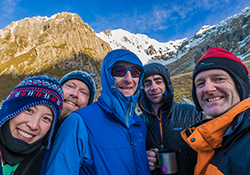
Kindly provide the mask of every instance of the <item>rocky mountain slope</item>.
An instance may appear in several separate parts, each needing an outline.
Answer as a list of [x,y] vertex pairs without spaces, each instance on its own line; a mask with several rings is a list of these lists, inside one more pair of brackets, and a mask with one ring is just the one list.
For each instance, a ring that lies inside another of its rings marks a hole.
[[0,81],[0,101],[5,99],[10,92],[20,81],[29,76],[44,74],[59,79],[65,74],[73,70],[81,70],[95,74],[94,78],[96,82],[97,89],[101,90],[100,71],[102,60],[107,53],[113,49],[122,48],[130,50],[138,55],[144,64],[151,62],[159,62],[167,66],[171,72],[177,101],[180,101],[182,97],[190,98],[191,94],[191,72],[195,63],[208,48],[218,46],[222,47],[234,53],[249,67],[250,51],[250,8],[246,8],[240,13],[229,18],[214,26],[203,26],[201,30],[197,31],[194,37],[189,39],[186,38],[178,40],[161,43],[142,34],[133,34],[121,29],[115,30],[107,30],[103,32],[97,33],[92,29],[76,14],[63,12],[49,17],[40,17],[26,18],[12,23],[0,31]]
[[213,47],[222,47],[227,50],[228,50],[237,55],[237,57],[241,59],[249,68],[250,52],[250,8],[246,8],[242,12],[227,19],[214,26],[208,28],[199,34],[199,30],[194,37],[190,39],[184,40],[182,44],[178,49],[178,50],[172,57],[172,59],[176,59],[176,61],[169,64],[168,65],[172,74],[178,74],[192,70],[193,66],[207,49]]
[[40,17],[26,18],[16,22],[13,22],[2,30],[0,30],[0,75],[1,83],[0,87],[1,91],[0,96],[0,100],[5,98],[12,88],[16,86],[19,81],[28,76],[40,74],[45,74],[59,79],[68,72],[74,70],[83,70],[87,72],[96,74],[95,79],[99,88],[100,88],[100,80],[99,76],[100,72],[100,68],[102,60],[107,53],[112,50],[109,44],[97,37],[94,30],[90,28],[88,24],[84,23],[82,19],[76,14],[63,12],[63,13],[55,14],[49,18],[45,17]]
[[202,27],[199,31],[197,31],[194,37],[190,39],[186,38],[174,41],[170,41],[166,43],[161,43],[155,40],[151,39],[144,35],[138,34],[136,35],[120,29],[118,30],[109,30],[96,34],[105,41],[109,43],[112,49],[121,48],[126,48],[136,53],[140,57],[144,64],[149,62],[156,61],[166,65],[169,69],[172,75],[180,74],[191,71],[194,65],[197,61],[208,48],[215,47],[222,47],[236,54],[239,58],[245,62],[245,64],[249,65],[248,61],[250,58],[250,8],[245,8],[242,12],[227,19],[214,26],[207,25]]

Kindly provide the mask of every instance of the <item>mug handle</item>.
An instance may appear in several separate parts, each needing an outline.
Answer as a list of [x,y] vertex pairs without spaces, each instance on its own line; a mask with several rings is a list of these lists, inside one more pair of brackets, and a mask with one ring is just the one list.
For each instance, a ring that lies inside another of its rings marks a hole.
[[160,169],[160,166],[156,163],[158,163],[158,154],[156,151],[152,150],[149,151],[153,151],[156,155],[157,159],[157,162],[153,164],[156,165],[154,166]]

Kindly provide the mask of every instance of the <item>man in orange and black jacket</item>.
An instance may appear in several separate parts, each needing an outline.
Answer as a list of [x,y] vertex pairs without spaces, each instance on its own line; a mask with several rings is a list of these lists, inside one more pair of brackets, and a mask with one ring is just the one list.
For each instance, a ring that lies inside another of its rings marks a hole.
[[221,48],[212,48],[207,50],[195,66],[193,73],[193,87],[192,94],[194,102],[198,111],[204,111],[213,118],[209,121],[205,121],[201,124],[197,125],[185,130],[181,133],[184,140],[198,153],[197,162],[194,174],[197,175],[243,175],[250,174],[250,119],[250,100],[249,95],[250,89],[248,73],[249,72],[246,66],[232,53]]
[[143,84],[144,90],[141,97],[139,101],[139,106],[142,112],[139,117],[142,117],[145,122],[147,126],[147,131],[146,144],[148,159],[152,175],[157,175],[161,174],[161,170],[155,167],[155,163],[157,162],[156,153],[159,150],[164,149],[168,149],[175,150],[176,154],[177,162],[177,167],[178,171],[174,174],[183,175],[193,175],[197,155],[195,151],[190,148],[186,142],[182,139],[180,134],[183,129],[187,128],[192,125],[205,118],[204,114],[197,111],[193,105],[174,103],[174,95],[173,88],[169,72],[166,66],[162,65],[158,63],[151,63],[144,66],[145,72],[143,80]]

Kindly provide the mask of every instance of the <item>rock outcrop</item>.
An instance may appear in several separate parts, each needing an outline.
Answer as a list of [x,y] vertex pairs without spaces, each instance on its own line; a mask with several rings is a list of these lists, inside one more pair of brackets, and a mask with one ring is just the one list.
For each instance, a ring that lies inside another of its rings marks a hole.
[[[96,74],[95,78],[97,82],[97,88],[100,88],[100,67],[103,59],[108,52],[112,50],[108,43],[105,42],[95,35],[95,31],[89,27],[89,25],[83,22],[79,15],[71,13],[63,12],[52,16],[49,18],[40,16],[31,18],[26,18],[16,22],[13,22],[2,30],[0,30],[0,79],[6,79],[3,77],[12,77],[5,84],[10,88],[16,86],[19,80],[29,76],[40,74],[45,74],[59,79],[68,72],[74,70],[82,70],[91,73]],[[7,94],[3,92],[6,85],[0,85],[1,92],[0,99],[3,99]]]
[[217,25],[211,27],[206,25],[204,32],[197,32],[193,38],[185,40],[179,48],[175,55],[174,59],[176,59],[176,61],[169,64],[166,66],[169,68],[172,75],[177,74],[181,74],[188,71],[192,70],[195,64],[205,52],[208,49],[212,47],[222,47],[227,50],[228,50],[237,55],[237,57],[241,59],[247,66],[249,66],[250,52],[250,8],[246,8],[242,12],[227,19],[221,22]]

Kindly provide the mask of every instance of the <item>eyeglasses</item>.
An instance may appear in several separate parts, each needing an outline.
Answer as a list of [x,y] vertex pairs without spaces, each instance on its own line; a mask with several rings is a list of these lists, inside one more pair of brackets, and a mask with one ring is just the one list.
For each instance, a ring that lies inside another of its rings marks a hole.
[[139,77],[141,74],[141,72],[139,68],[135,67],[130,67],[130,68],[123,66],[116,66],[112,68],[112,72],[110,73],[114,76],[119,77],[124,77],[126,75],[127,71],[130,71],[131,72],[131,76],[135,78]]

